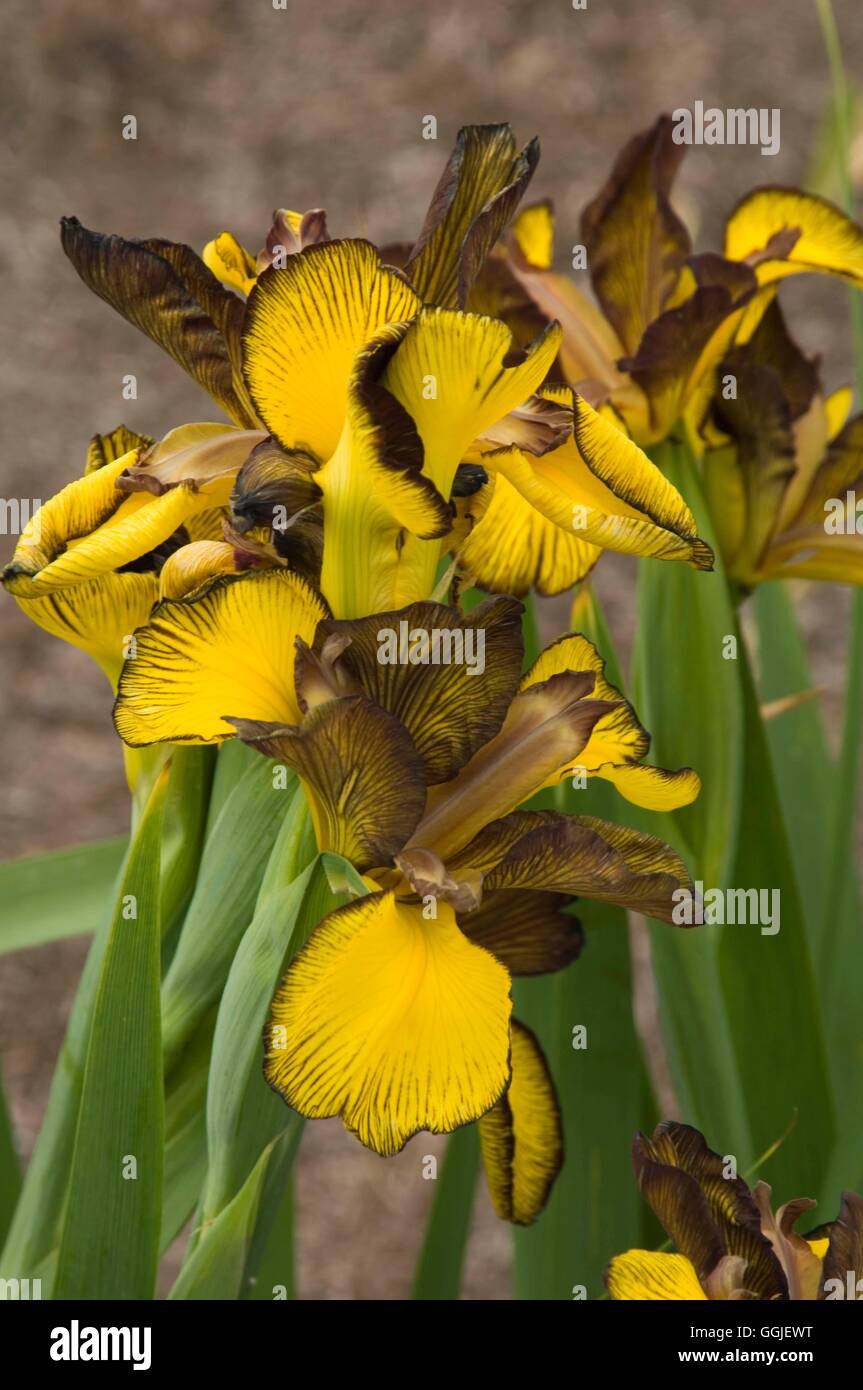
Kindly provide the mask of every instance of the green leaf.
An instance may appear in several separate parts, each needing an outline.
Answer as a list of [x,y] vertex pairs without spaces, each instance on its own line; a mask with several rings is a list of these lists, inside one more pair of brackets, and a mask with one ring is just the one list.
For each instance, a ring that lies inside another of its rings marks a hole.
[[295,1228],[295,1199],[293,1178],[289,1178],[285,1185],[281,1200],[273,1220],[262,1258],[255,1274],[247,1280],[247,1299],[257,1301],[273,1301],[278,1290],[280,1299],[293,1300],[297,1297],[294,1242]]
[[[54,1291],[56,1299],[152,1299],[158,1261],[161,1210],[164,1120],[159,1005],[160,965],[160,840],[168,774],[158,779],[134,837],[102,965],[93,1015]],[[131,1177],[126,1167],[132,1159],[137,1167]]]
[[111,897],[127,846],[124,836],[0,863],[0,954],[40,945],[91,932]]
[[268,1181],[280,1183],[279,1198],[272,1206],[274,1218],[284,1192],[284,1167],[292,1161],[299,1135],[298,1126],[275,1139],[265,1149],[241,1190],[204,1231],[169,1294],[170,1300],[236,1300],[242,1296],[249,1278],[247,1271],[251,1262],[256,1230],[268,1197]]
[[[546,1210],[532,1227],[515,1230],[515,1287],[519,1299],[569,1300],[574,1284],[585,1284],[590,1298],[602,1294],[601,1270],[612,1255],[639,1243],[640,1200],[632,1178],[630,1152],[633,1135],[643,1121],[649,1090],[632,1013],[632,985],[626,912],[615,907],[583,900],[575,908],[587,932],[583,958],[556,975],[516,981],[516,1011],[537,1033],[550,1065],[561,1099],[566,1159]],[[558,789],[557,805],[566,812],[595,814],[615,821],[625,820],[629,806],[605,783],[593,778],[585,791],[566,784]],[[623,685],[609,634],[595,598],[583,592],[578,628],[596,644],[606,661],[608,678],[619,687]],[[586,1027],[586,1050],[573,1049],[573,1027]]]
[[[639,570],[639,618],[633,670],[634,707],[652,736],[650,762],[666,768],[693,766],[703,779],[698,801],[672,815],[628,811],[627,818],[672,844],[684,857],[694,878],[716,888],[727,883],[734,862],[741,802],[743,714],[739,661],[732,656],[738,639],[736,617],[708,513],[693,462],[682,446],[670,442],[653,452],[657,462],[686,499],[695,514],[699,533],[716,551],[716,569],[711,573],[698,572],[682,564],[642,560]],[[657,982],[666,1048],[683,1118],[703,1130],[710,1141],[747,1156],[753,1152],[732,1039],[725,1011],[714,938],[708,931],[651,923],[651,953]]]
[[[809,700],[766,721],[765,726],[778,790],[796,866],[813,952],[821,933],[827,863],[827,846],[833,783],[833,768],[826,741],[819,701]],[[813,688],[805,646],[800,636],[792,602],[786,584],[769,581],[758,586],[752,600],[758,640],[759,698],[766,704]]]
[[[282,821],[291,802],[295,781],[291,775],[287,788],[273,787],[273,763],[257,755],[224,799],[206,839],[193,896],[171,964],[162,987],[163,1042],[166,1075],[171,1071],[204,1014],[220,998],[235,951],[252,917],[263,873]],[[219,794],[218,773],[213,795]]]
[[434,1193],[422,1247],[415,1272],[411,1297],[415,1300],[458,1300],[480,1162],[478,1135],[475,1125],[468,1125],[456,1131],[449,1137],[440,1174],[434,1184]]
[[206,1017],[186,1050],[166,1089],[165,1108],[165,1167],[160,1248],[163,1253],[178,1234],[196,1207],[203,1187],[207,1168],[206,1099],[215,1016],[214,1008]]
[[298,785],[273,849],[252,920],[237,949],[222,996],[214,1037],[207,1104],[208,1174],[202,1201],[203,1221],[211,1221],[242,1187],[267,1143],[298,1118],[267,1084],[262,1073],[263,1055],[261,1037],[270,1003],[290,958],[301,947],[322,916],[340,902],[331,892],[324,869],[316,859],[314,835],[302,788]]
[[21,1186],[21,1177],[19,1161],[14,1139],[14,1133],[0,1076],[0,1240],[4,1240],[9,1229]]
[[743,642],[740,663],[744,691],[746,782],[738,853],[730,884],[736,888],[779,891],[779,931],[757,924],[697,928],[698,933],[719,931],[718,952],[726,1009],[734,1042],[755,1155],[767,1150],[798,1115],[794,1130],[769,1161],[768,1178],[780,1194],[818,1195],[835,1138],[835,1123],[822,1020],[793,861],[790,856],[765,733]]
[[171,772],[166,799],[161,848],[161,911],[163,946],[163,956],[170,955],[175,932],[179,929],[193,892],[203,846],[217,749],[211,747],[179,745],[172,750]]

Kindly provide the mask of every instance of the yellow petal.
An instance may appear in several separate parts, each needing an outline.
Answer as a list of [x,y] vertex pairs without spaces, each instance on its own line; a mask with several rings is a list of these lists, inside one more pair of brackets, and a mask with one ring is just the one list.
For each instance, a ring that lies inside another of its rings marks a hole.
[[524,595],[532,588],[545,595],[565,592],[587,575],[601,554],[601,549],[581,539],[579,535],[556,524],[534,506],[517,490],[503,473],[496,472],[491,458],[487,463],[491,482],[473,497],[466,499],[462,511],[470,517],[472,524],[457,549],[459,567],[478,586],[491,592]]
[[160,599],[178,599],[185,598],[219,575],[238,573],[234,547],[226,542],[201,540],[181,547],[168,557],[159,574],[158,581]]
[[[612,783],[620,794],[635,805],[654,811],[670,811],[689,804],[700,795],[701,785],[699,775],[690,768],[684,768],[672,771],[639,764],[611,764],[598,765],[594,770],[595,774]],[[584,757],[590,755],[590,743],[584,753]]]
[[550,269],[553,260],[554,222],[552,206],[547,200],[526,207],[519,212],[512,225],[511,236],[525,262],[532,268],[544,270]]
[[[48,570],[56,557],[61,557],[69,543],[92,532],[110,517],[123,500],[116,486],[117,477],[138,458],[138,449],[133,450],[73,481],[45,503],[30,519],[21,534],[11,563],[7,568],[6,577],[13,581],[18,574],[34,582]],[[48,584],[42,591],[55,586]]]
[[754,268],[760,283],[765,284],[802,271],[816,271],[833,274],[858,285],[863,285],[863,230],[835,206],[816,195],[779,187],[757,189],[742,200],[733,211],[726,226],[725,255],[730,259],[749,262]]
[[424,920],[421,908],[398,901],[391,892],[369,896],[326,916],[289,968],[273,1003],[266,1031],[265,1077],[292,1107],[311,1119],[339,1115],[360,1141],[381,1154],[396,1154],[417,1131],[449,1132],[485,1113],[498,1099],[509,1081],[510,980],[503,966],[461,934],[450,906],[438,902],[436,920]]
[[237,290],[247,297],[257,280],[257,272],[254,258],[237,240],[230,232],[222,232],[204,247],[202,258],[206,266],[221,283]]
[[244,338],[244,368],[247,385],[260,415],[285,448],[303,448],[321,462],[332,456],[341,436],[347,410],[348,386],[357,352],[382,326],[411,319],[421,307],[418,297],[398,274],[382,266],[377,250],[365,240],[328,242],[288,257],[284,268],[268,268],[260,277],[248,302]]
[[510,332],[499,320],[443,309],[424,309],[408,330],[381,377],[382,383],[408,411],[420,435],[425,451],[423,470],[444,498],[449,499],[456,470],[473,440],[537,392],[555,357],[560,339],[560,329],[553,324],[527,349],[514,351]]
[[604,1277],[611,1298],[615,1300],[672,1301],[706,1301],[706,1296],[697,1278],[695,1270],[689,1260],[678,1254],[633,1249],[611,1259]]
[[146,621],[157,598],[158,585],[155,574],[130,572],[121,574],[111,573],[91,581],[39,597],[27,597],[23,589],[15,595],[20,608],[38,626],[84,651],[99,664],[114,687],[117,683],[131,634]]
[[451,530],[451,510],[424,466],[423,447],[412,418],[399,401],[376,381],[381,363],[404,336],[404,325],[391,325],[384,328],[358,353],[349,388],[347,417],[337,449],[314,477],[323,497],[324,541],[321,587],[335,613],[346,618],[400,605],[401,600],[425,597],[432,589],[441,547],[438,540]]
[[512,1020],[512,1079],[508,1090],[495,1107],[479,1120],[478,1127],[482,1157],[492,1202],[499,1217],[520,1225],[531,1224],[544,1208],[563,1161],[563,1137],[561,1117],[552,1077],[536,1037],[524,1024]]
[[323,602],[300,577],[283,570],[261,570],[236,579],[218,579],[202,597],[161,603],[147,626],[136,633],[136,651],[124,665],[115,711],[115,724],[121,737],[134,747],[163,741],[203,743],[219,742],[236,734],[229,718],[255,719],[280,724],[297,724],[300,714],[294,689],[295,638],[311,642],[317,623],[326,613]]

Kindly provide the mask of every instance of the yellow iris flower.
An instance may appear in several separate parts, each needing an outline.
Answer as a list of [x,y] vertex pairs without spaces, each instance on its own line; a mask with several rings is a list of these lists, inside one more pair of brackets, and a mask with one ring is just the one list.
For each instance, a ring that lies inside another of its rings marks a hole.
[[[698,795],[699,779],[689,768],[670,773],[642,763],[650,742],[630,707],[604,677],[602,661],[586,638],[572,634],[551,646],[522,678],[521,603],[511,598],[489,599],[468,616],[430,601],[356,620],[330,619],[319,596],[295,574],[273,570],[214,580],[198,597],[160,603],[122,673],[114,718],[119,732],[132,746],[169,741],[216,742],[237,735],[298,773],[306,793],[320,849],[344,854],[364,876],[370,893],[325,917],[291,965],[272,1007],[265,1068],[269,1081],[295,1109],[310,1117],[339,1115],[361,1141],[384,1155],[398,1151],[419,1129],[445,1133],[478,1118],[492,1193],[502,1216],[529,1222],[542,1206],[560,1162],[560,1121],[548,1071],[530,1031],[511,1024],[510,975],[560,969],[577,955],[581,930],[563,909],[574,894],[608,900],[670,921],[675,891],[689,879],[677,855],[655,838],[592,818],[517,810],[534,793],[580,771],[609,780],[632,802],[661,810],[683,805]],[[482,662],[435,660],[435,651],[482,652]]]
[[677,1253],[632,1250],[611,1259],[604,1278],[614,1300],[681,1301],[753,1299],[760,1300],[812,1300],[857,1297],[858,1280],[863,1279],[863,1198],[852,1192],[843,1193],[839,1218],[802,1237],[793,1229],[801,1214],[817,1205],[812,1199],[793,1199],[773,1213],[770,1186],[760,1181],[751,1192],[744,1179],[727,1174],[727,1159],[709,1149],[700,1131],[678,1122],[662,1122],[650,1138],[639,1133],[633,1147],[633,1160],[638,1186],[677,1248]]
[[713,417],[715,440],[703,456],[704,486],[728,574],[745,591],[766,579],[799,578],[863,584],[863,415],[848,419],[852,391],[843,388],[824,398],[815,365],[802,355],[787,333],[778,304],[771,305],[750,341],[723,360],[722,373],[732,375],[737,386],[734,399],[715,401]]
[[[507,325],[469,307],[491,252],[515,211],[539,158],[536,141],[519,153],[509,126],[482,126],[462,130],[414,246],[378,251],[364,240],[329,241],[324,213],[277,212],[264,249],[255,259],[226,231],[207,245],[202,261],[188,248],[161,241],[130,242],[89,232],[72,218],[64,222],[64,247],[86,283],[161,345],[207,389],[241,431],[269,436],[268,488],[260,492],[260,459],[238,475],[232,499],[235,527],[269,525],[275,549],[280,531],[302,547],[311,514],[325,525],[320,585],[334,611],[349,617],[416,600],[431,592],[441,555],[455,553],[464,579],[503,592],[560,591],[582,578],[605,547],[710,567],[711,557],[683,500],[610,416],[600,418],[587,402],[547,383],[562,341],[557,324],[546,325],[529,343],[515,342]],[[273,507],[286,514],[274,526]]]
[[478,279],[469,305],[502,317],[521,341],[550,319],[562,324],[560,366],[562,378],[596,405],[615,411],[639,445],[647,446],[664,438],[682,423],[697,453],[703,446],[701,434],[714,391],[719,363],[732,346],[748,340],[786,276],[809,271],[831,274],[863,287],[863,230],[827,200],[792,188],[759,188],[739,201],[727,220],[722,254],[692,254],[689,233],[669,202],[672,184],[686,147],[673,141],[673,119],[665,116],[625,145],[605,186],[582,213],[579,269],[588,270],[595,300],[583,292],[572,278],[553,272],[553,214],[547,201],[524,209]]

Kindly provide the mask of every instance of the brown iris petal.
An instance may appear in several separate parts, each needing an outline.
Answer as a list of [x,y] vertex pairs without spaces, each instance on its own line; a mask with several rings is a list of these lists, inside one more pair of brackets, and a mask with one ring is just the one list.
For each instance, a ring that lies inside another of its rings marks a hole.
[[[726,1160],[708,1147],[702,1134],[691,1126],[669,1121],[658,1125],[652,1137],[640,1136],[634,1163],[650,1161],[663,1168],[687,1174],[698,1186],[709,1209],[711,1222],[721,1244],[723,1255],[741,1256],[746,1262],[745,1287],[759,1299],[788,1298],[788,1285],[783,1268],[764,1232],[758,1204],[743,1179],[725,1176]],[[658,1209],[657,1214],[672,1234]],[[689,1251],[680,1246],[682,1253],[689,1255]]]
[[[449,780],[500,729],[518,685],[522,665],[521,604],[512,598],[500,597],[485,600],[467,615],[428,600],[405,608],[353,620],[327,619],[319,625],[314,645],[317,655],[333,635],[350,640],[335,664],[373,700],[398,718],[410,730],[424,763],[429,784]],[[439,663],[412,661],[401,648],[402,634],[440,632]],[[484,669],[473,675],[467,661],[446,660],[447,655],[457,657],[459,640],[465,657],[469,639],[477,656],[480,631],[483,635]],[[394,633],[399,640],[399,661],[381,662],[381,633]]]
[[568,895],[544,891],[502,889],[483,893],[482,904],[474,911],[459,917],[459,925],[470,940],[488,950],[501,961],[513,975],[532,975],[550,973],[564,968],[580,955],[584,942],[584,935],[579,920],[563,910],[572,900]]
[[360,871],[389,862],[402,847],[421,815],[426,794],[421,761],[408,732],[396,719],[360,695],[331,700],[310,710],[299,726],[281,726],[226,716],[244,741],[297,772],[307,790],[319,849],[340,852]]
[[242,426],[258,423],[236,372],[239,362],[239,338],[244,309],[241,300],[222,286],[190,247],[161,240],[132,241],[87,230],[75,217],[61,219],[63,248],[85,284],[140,330],[160,345]]
[[650,129],[635,136],[622,150],[604,187],[582,214],[581,233],[587,252],[594,292],[628,352],[635,352],[646,329],[659,315],[674,288],[690,247],[687,230],[674,212],[669,201],[670,188],[686,149],[672,140],[673,119],[662,115]]

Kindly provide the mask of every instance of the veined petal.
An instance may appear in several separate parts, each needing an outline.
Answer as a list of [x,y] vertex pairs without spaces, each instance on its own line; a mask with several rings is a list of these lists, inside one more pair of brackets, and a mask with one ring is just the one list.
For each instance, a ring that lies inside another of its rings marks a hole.
[[[522,660],[521,621],[522,605],[511,598],[488,599],[467,615],[430,601],[356,620],[327,619],[320,624],[314,647],[319,654],[332,640],[344,644],[335,664],[367,697],[395,717],[408,730],[421,757],[428,784],[447,781],[500,730],[517,687]],[[303,700],[304,691],[301,671],[298,680],[298,694]]]
[[367,896],[327,916],[289,967],[272,1006],[265,1035],[267,1080],[292,1107],[311,1119],[340,1115],[348,1128],[367,1146],[384,1155],[397,1153],[417,1131],[449,1132],[485,1113],[499,1098],[510,1079],[509,1040],[510,994],[508,973],[492,956],[466,939],[447,903],[439,903],[436,920],[425,920],[420,907],[398,901],[391,892]]
[[341,436],[347,412],[348,386],[358,350],[385,325],[411,319],[421,307],[416,294],[398,273],[381,265],[378,250],[364,240],[325,242],[288,257],[284,268],[270,267],[261,274],[248,302],[243,341],[245,379],[259,414],[284,447],[304,450],[322,463],[333,454]]
[[424,467],[423,446],[409,412],[378,380],[382,366],[405,335],[405,325],[386,325],[358,354],[350,384],[347,418],[337,450],[314,476],[323,496],[325,539],[321,585],[334,611],[345,618],[392,607],[406,588],[408,598],[425,596],[432,588],[441,546],[426,543],[443,537],[451,530],[452,512]]
[[85,652],[98,663],[115,688],[126,653],[124,649],[131,634],[147,620],[158,596],[158,581],[152,573],[110,573],[85,583],[42,596],[28,598],[24,586],[14,594],[23,613],[40,627]]
[[140,434],[121,424],[106,435],[98,434],[93,436],[88,446],[84,474],[89,474],[126,455],[137,451],[139,455],[154,445],[156,441],[152,437]]
[[633,1249],[613,1258],[606,1269],[604,1278],[611,1298],[620,1301],[703,1301],[707,1299],[692,1264],[684,1255]]
[[531,178],[539,157],[539,144],[535,138],[518,154],[514,136],[508,124],[462,127],[454,149],[436,189],[422,229],[405,270],[425,302],[453,308],[465,306],[470,287],[496,241],[513,214]]
[[460,539],[457,525],[454,545],[460,568],[476,586],[492,592],[522,596],[534,588],[543,595],[565,592],[587,575],[601,554],[601,550],[550,520],[524,497],[503,474],[495,471],[492,459],[488,460],[490,480],[479,492],[464,500],[459,509],[466,526]]
[[456,470],[472,442],[522,404],[538,390],[556,355],[560,338],[559,326],[550,324],[541,337],[524,350],[514,349],[510,331],[498,320],[444,309],[423,309],[384,369],[381,382],[408,411],[422,440],[425,456],[423,470],[442,496],[449,500]]
[[55,586],[48,581],[33,587],[63,554],[70,542],[86,536],[108,520],[123,500],[116,487],[116,479],[138,456],[139,450],[135,449],[71,482],[40,508],[30,519],[21,534],[12,560],[4,572],[4,581],[14,593],[19,576],[27,581],[26,592],[44,592]]
[[[663,559],[683,560],[698,568],[711,568],[713,552],[694,533],[684,536],[657,524],[617,495],[591,471],[572,439],[566,444],[539,459],[531,458],[516,449],[502,450],[487,458],[489,466],[506,479],[543,517],[584,542],[598,548]],[[620,434],[621,440],[637,452],[637,446]]]
[[257,270],[254,258],[238,241],[232,233],[224,231],[205,246],[202,255],[203,262],[214,276],[224,285],[237,290],[245,296],[249,294],[257,279]]
[[480,906],[474,910],[459,914],[459,925],[468,938],[491,952],[514,976],[551,973],[567,966],[580,955],[584,938],[579,920],[562,909],[572,900],[565,894],[519,889],[504,889],[483,894]]
[[83,227],[75,217],[61,220],[63,248],[85,284],[166,351],[242,426],[256,423],[235,370],[243,309],[242,302],[218,282],[195,252],[186,246],[156,239],[141,242],[95,233]]
[[764,1234],[759,1210],[744,1180],[725,1177],[726,1161],[708,1148],[700,1132],[689,1126],[670,1121],[659,1124],[651,1137],[637,1134],[633,1146],[633,1161],[639,1188],[678,1248],[690,1258],[704,1283],[726,1255],[740,1258],[745,1265],[744,1287],[758,1298],[788,1297],[788,1289],[783,1270]]
[[725,231],[725,254],[729,259],[748,262],[754,268],[760,284],[765,284],[802,271],[818,271],[836,275],[859,286],[863,284],[863,230],[826,199],[791,188],[765,187],[746,195],[731,213]]
[[586,247],[594,292],[628,352],[635,352],[646,328],[660,314],[673,290],[691,244],[685,228],[669,202],[670,188],[686,148],[673,142],[671,117],[661,116],[652,128],[635,136],[622,151],[604,188],[582,214],[581,234]]
[[499,1217],[520,1225],[530,1225],[544,1208],[563,1161],[563,1130],[556,1090],[545,1058],[533,1031],[513,1019],[511,1032],[512,1048],[512,1079],[506,1094],[478,1123],[481,1152],[492,1202]]
[[202,743],[219,742],[236,734],[229,718],[252,719],[281,724],[298,723],[300,714],[294,690],[295,638],[310,642],[319,620],[327,614],[324,603],[301,578],[284,570],[261,570],[236,578],[218,579],[202,597],[160,603],[147,626],[136,633],[136,653],[123,667],[114,717],[118,733],[129,745],[138,746],[164,741]]
[[306,789],[319,851],[333,850],[348,859],[361,872],[390,862],[404,844],[421,817],[426,798],[422,763],[410,735],[399,721],[377,705],[358,695],[330,700],[310,710],[298,726],[285,727],[246,720],[233,721],[241,737],[267,755],[297,771]]
[[652,836],[591,817],[572,817],[553,812],[517,812],[487,826],[464,846],[452,865],[454,873],[472,864],[487,865],[483,890],[526,888],[546,890],[611,902],[662,920],[671,921],[677,890],[689,887],[690,881],[685,865],[670,847]]
[[[618,792],[633,804],[655,811],[667,811],[677,809],[694,801],[700,793],[701,783],[698,775],[692,768],[683,768],[672,771],[636,763],[608,763],[589,770],[613,784]],[[589,744],[584,756],[590,756]]]
[[451,781],[430,789],[426,812],[409,845],[433,849],[445,860],[466,845],[489,821],[507,814],[544,787],[557,784],[560,768],[576,759],[598,721],[610,710],[609,702],[590,698],[595,680],[593,672],[567,672],[521,692],[513,701],[498,735],[485,744]]

